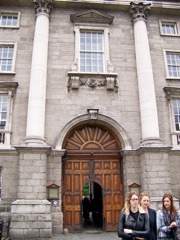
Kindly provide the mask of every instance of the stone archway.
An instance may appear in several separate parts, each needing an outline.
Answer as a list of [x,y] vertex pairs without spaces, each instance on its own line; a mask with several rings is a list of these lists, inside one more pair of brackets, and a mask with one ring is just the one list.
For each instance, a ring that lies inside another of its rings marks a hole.
[[106,231],[116,231],[119,217],[119,213],[123,205],[123,199],[122,166],[122,159],[120,155],[120,151],[122,148],[121,143],[114,133],[106,127],[96,124],[82,124],[69,132],[64,141],[63,148],[66,149],[66,153],[63,164],[63,202],[64,228],[68,228],[71,231],[82,231],[81,205],[82,195],[82,187],[86,182],[91,181],[96,182],[102,186],[103,196],[103,229]]

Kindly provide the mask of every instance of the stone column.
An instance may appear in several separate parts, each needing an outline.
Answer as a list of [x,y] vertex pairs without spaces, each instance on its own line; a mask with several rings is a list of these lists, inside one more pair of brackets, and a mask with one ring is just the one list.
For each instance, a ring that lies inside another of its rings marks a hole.
[[33,51],[32,56],[31,71],[29,93],[28,112],[27,117],[27,121],[26,136],[25,143],[28,145],[46,145],[44,137],[45,117],[46,88],[47,72],[48,47],[49,31],[49,19],[53,6],[53,0],[34,0],[35,9],[36,13],[36,18],[34,40]]
[[34,42],[32,59],[29,94],[28,110],[25,146],[15,146],[19,154],[19,164],[18,187],[18,191],[17,200],[11,203],[11,208],[12,222],[10,232],[11,239],[15,240],[26,239],[51,239],[52,233],[52,227],[51,204],[47,199],[46,193],[47,175],[47,156],[51,147],[46,145],[44,137],[45,108],[46,94],[47,62],[49,30],[49,18],[53,5],[53,0],[34,0],[36,15]]
[[148,38],[146,24],[147,12],[150,8],[150,4],[136,3],[130,2],[130,15],[132,16],[132,20],[134,25],[134,31],[135,47],[137,70],[138,81],[139,93],[140,109],[141,119],[142,133],[142,137],[141,146],[160,146],[162,145],[161,141],[159,137],[159,128],[157,112],[156,100],[154,84],[152,65]]

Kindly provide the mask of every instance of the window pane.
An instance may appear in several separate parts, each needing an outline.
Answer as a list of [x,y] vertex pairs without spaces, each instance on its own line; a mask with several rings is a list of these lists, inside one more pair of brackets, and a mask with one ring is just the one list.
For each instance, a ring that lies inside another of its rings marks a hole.
[[178,53],[168,53],[170,52],[166,53],[166,57],[168,66],[168,72],[170,77],[180,77],[180,54]]
[[10,46],[0,46],[0,71],[12,71],[13,56],[14,54],[14,47]]
[[162,30],[163,34],[177,34],[177,32],[176,23],[162,23]]
[[173,105],[174,115],[175,125],[176,131],[180,131],[180,99],[175,99],[177,100],[173,100]]
[[7,117],[7,106],[8,96],[5,94],[0,94],[0,129],[5,129]]
[[94,32],[88,31],[86,32],[84,31],[80,33],[80,71],[85,72],[103,72],[104,70],[103,65],[104,67],[104,36],[103,32]]
[[6,14],[8,15],[4,14],[0,16],[0,25],[3,26],[17,26],[18,17],[17,14],[11,15],[10,15]]

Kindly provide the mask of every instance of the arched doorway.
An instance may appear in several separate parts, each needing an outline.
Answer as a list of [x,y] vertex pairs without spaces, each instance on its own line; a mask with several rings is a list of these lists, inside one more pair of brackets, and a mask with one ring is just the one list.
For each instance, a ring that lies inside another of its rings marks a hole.
[[67,136],[63,144],[63,148],[66,149],[66,154],[63,161],[63,192],[63,217],[64,228],[66,228],[70,231],[82,231],[83,229],[81,211],[82,193],[82,189],[85,183],[90,182],[94,182],[102,187],[102,198],[103,210],[102,214],[103,218],[103,229],[106,231],[116,231],[119,217],[119,213],[122,208],[123,204],[122,166],[122,159],[120,155],[121,144],[116,137],[113,132],[106,128],[98,125],[82,125],[71,131]]

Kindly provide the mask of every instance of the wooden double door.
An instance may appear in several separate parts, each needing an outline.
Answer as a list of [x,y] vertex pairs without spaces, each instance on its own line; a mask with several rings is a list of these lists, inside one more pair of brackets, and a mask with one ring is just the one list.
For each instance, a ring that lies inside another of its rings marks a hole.
[[63,227],[72,232],[77,231],[83,231],[82,216],[82,211],[81,207],[83,186],[89,182],[98,184],[102,190],[102,213],[103,227],[104,231],[116,231],[120,212],[123,206],[123,192],[121,158],[119,154],[120,145],[112,133],[108,130],[98,126],[82,126],[70,134],[65,141],[65,145],[67,152],[63,162],[63,200],[62,204],[63,208]]

